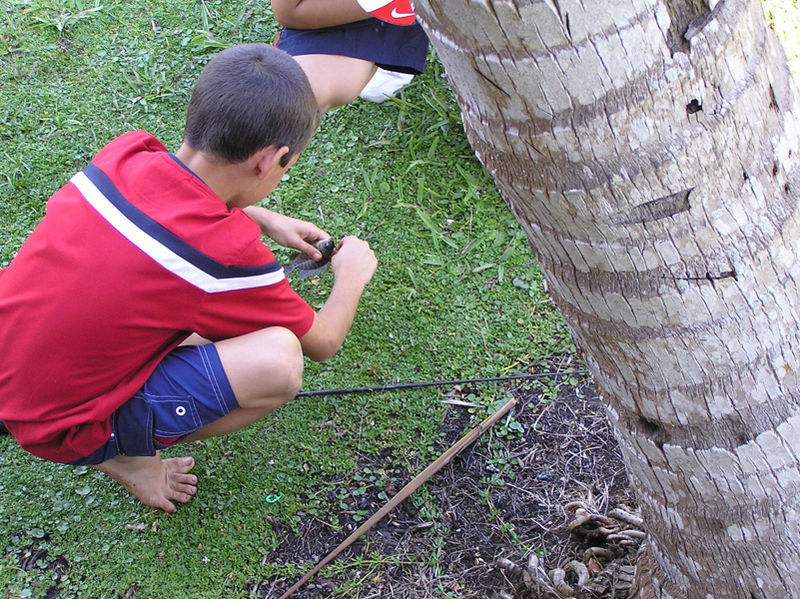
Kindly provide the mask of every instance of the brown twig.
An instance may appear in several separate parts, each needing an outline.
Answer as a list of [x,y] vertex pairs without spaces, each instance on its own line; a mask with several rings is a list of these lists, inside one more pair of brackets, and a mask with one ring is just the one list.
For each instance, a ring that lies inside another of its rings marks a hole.
[[381,508],[358,528],[337,547],[323,559],[319,562],[303,577],[282,595],[279,599],[286,599],[292,595],[326,565],[334,559],[345,549],[374,526],[380,520],[416,490],[434,474],[446,465],[463,450],[474,442],[515,406],[517,398],[512,398],[494,413],[465,435],[405,486]]

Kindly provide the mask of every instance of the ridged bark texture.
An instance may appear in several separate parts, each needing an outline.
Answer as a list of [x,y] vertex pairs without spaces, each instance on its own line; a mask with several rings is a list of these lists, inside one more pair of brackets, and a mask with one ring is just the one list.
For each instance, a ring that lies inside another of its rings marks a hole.
[[783,51],[766,26],[760,2],[750,0],[416,0],[416,10],[445,68],[461,108],[468,139],[526,232],[553,297],[565,317],[602,391],[649,529],[647,559],[640,564],[637,597],[746,599],[800,597],[800,320],[799,107]]

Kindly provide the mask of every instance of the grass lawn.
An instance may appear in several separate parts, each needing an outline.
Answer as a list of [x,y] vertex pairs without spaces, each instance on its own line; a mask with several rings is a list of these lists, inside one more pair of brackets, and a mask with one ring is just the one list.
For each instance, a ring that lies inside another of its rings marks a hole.
[[[440,64],[431,56],[427,70],[398,99],[379,105],[361,102],[328,114],[301,160],[264,204],[273,209],[316,222],[337,237],[353,234],[368,238],[381,261],[343,350],[327,364],[307,364],[304,390],[486,376],[549,369],[554,358],[573,351],[568,331],[544,291],[524,235],[471,152]],[[443,408],[440,389],[301,398],[246,431],[172,452],[174,456],[191,450],[200,482],[198,496],[171,517],[140,505],[117,485],[90,469],[66,467],[39,461],[20,450],[9,437],[0,437],[0,597],[156,597],[247,597],[250,584],[278,576],[297,577],[312,565],[275,563],[269,555],[304,518],[317,518],[333,530],[346,531],[370,515],[364,510],[331,513],[331,492],[356,495],[382,486],[384,472],[365,472],[358,464],[363,456],[386,456],[410,479],[443,451],[439,427]],[[112,138],[135,127],[151,131],[174,150],[179,146],[184,111],[194,78],[217,49],[241,42],[272,42],[277,31],[267,2],[218,0],[0,0],[0,267],[6,266],[44,213],[47,198]],[[768,1],[769,19],[782,34],[796,40],[799,8],[795,0]],[[296,288],[314,307],[322,304],[332,281],[330,274],[296,283]],[[486,407],[473,413],[473,422],[506,397],[503,388],[484,384],[471,400]],[[443,508],[423,488],[410,499],[427,521],[439,522]],[[426,534],[446,534],[441,525]],[[788,53],[796,66],[796,45]]]

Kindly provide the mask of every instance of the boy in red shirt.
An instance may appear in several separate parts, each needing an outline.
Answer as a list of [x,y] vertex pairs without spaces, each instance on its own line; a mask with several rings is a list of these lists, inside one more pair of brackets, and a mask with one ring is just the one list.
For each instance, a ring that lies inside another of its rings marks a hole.
[[125,134],[104,147],[87,167],[49,200],[45,217],[0,277],[0,419],[24,449],[48,461],[91,465],[113,477],[144,504],[174,513],[174,502],[187,503],[197,491],[192,457],[161,459],[159,450],[172,445],[229,433],[257,421],[296,395],[302,382],[303,355],[320,362],[336,354],[350,328],[361,296],[378,263],[367,242],[345,236],[332,259],[334,285],[324,305],[317,313],[292,290],[269,248],[261,242],[261,234],[319,260],[314,243],[330,236],[315,225],[254,206],[274,189],[311,137],[320,119],[314,96],[301,67],[284,52],[259,43],[226,49],[210,62],[198,79],[188,108],[182,146],[172,155],[157,139],[142,131]]

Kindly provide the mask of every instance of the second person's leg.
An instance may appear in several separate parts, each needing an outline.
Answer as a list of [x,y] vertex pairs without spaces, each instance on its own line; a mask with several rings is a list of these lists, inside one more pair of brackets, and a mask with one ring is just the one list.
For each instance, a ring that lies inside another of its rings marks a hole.
[[375,73],[377,68],[374,63],[364,60],[338,55],[316,54],[308,54],[294,57],[306,74],[316,97],[321,113],[336,107],[348,104],[356,99]]

